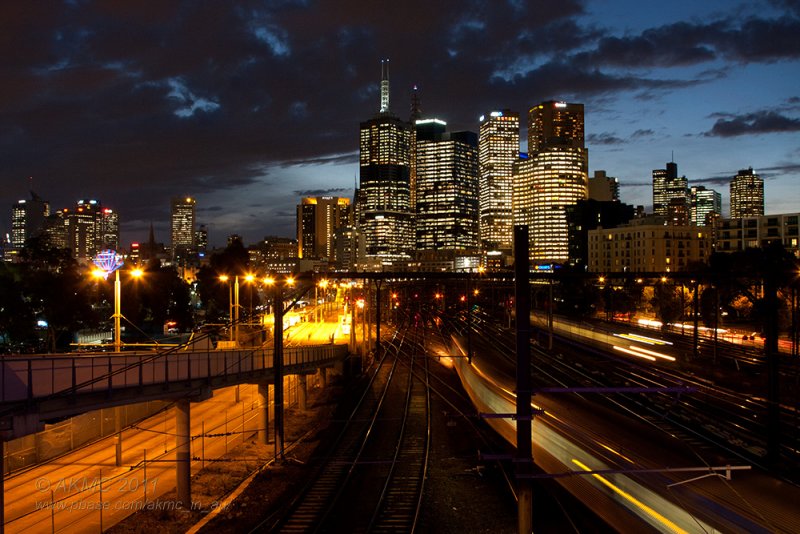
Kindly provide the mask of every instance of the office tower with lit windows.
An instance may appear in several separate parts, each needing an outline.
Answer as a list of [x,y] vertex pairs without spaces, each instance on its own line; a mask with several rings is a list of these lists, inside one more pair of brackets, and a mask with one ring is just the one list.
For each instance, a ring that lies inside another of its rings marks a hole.
[[512,207],[513,197],[513,165],[519,158],[519,149],[520,129],[518,113],[506,110],[492,112],[480,117],[478,150],[479,200],[479,225],[481,246],[486,250],[511,250],[513,238],[513,211]]
[[688,212],[690,204],[690,197],[688,181],[685,176],[678,177],[677,164],[673,162],[668,162],[665,169],[654,169],[652,173],[653,195],[653,213],[656,215],[669,216],[670,209],[683,212],[684,208]]
[[721,194],[714,190],[701,186],[692,186],[690,190],[691,206],[691,223],[698,226],[705,226],[713,223],[713,218],[712,214],[721,215]]
[[531,108],[528,114],[528,151],[531,156],[545,147],[560,146],[584,149],[584,104],[552,101],[547,101]]
[[199,255],[204,256],[207,251],[208,243],[208,230],[206,225],[200,224],[195,234],[195,247]]
[[531,261],[538,264],[568,263],[569,255],[567,208],[588,197],[588,152],[584,146],[584,125],[583,105],[549,101],[529,109],[528,159],[521,158],[514,166],[513,200],[514,206],[514,224],[529,226],[529,248]]
[[177,262],[185,260],[193,252],[195,233],[195,224],[196,200],[190,197],[174,197],[171,202],[171,251],[173,261]]
[[388,60],[382,62],[381,100],[379,111],[375,117],[360,124],[360,146],[359,163],[360,185],[358,193],[359,225],[365,236],[367,257],[386,265],[406,262],[411,259],[414,247],[414,221],[411,209],[410,154],[413,137],[412,126],[391,113],[389,103]]
[[105,207],[100,207],[97,212],[96,218],[97,224],[97,240],[99,249],[106,249],[119,250],[119,214],[113,209]]
[[[104,235],[101,230],[103,220],[101,203],[96,200],[79,200],[74,208],[64,208],[61,212],[65,229],[66,247],[71,250],[72,257],[80,261],[88,261],[104,248],[103,241]],[[114,229],[112,223],[105,226],[110,230],[114,230],[117,234],[110,238],[118,242],[119,237],[118,230],[118,218]]]
[[44,228],[46,218],[50,215],[49,207],[49,203],[43,200],[35,193],[31,190],[31,198],[28,200],[23,199],[16,202],[12,205],[12,218],[10,240],[11,249],[19,252],[25,245],[26,240],[39,235]]
[[754,172],[752,167],[747,169],[739,170],[736,176],[733,177],[730,183],[730,219],[736,219],[764,215],[764,183],[760,176]]
[[324,196],[322,197],[303,197],[297,208],[297,227],[298,257],[308,259],[326,259],[332,261],[336,261],[336,250],[334,240],[335,233],[341,227],[347,226],[351,223],[352,212],[349,198]]
[[426,119],[416,121],[417,136],[416,245],[417,251],[434,250],[473,250],[478,248],[479,239],[478,224],[478,140],[475,132],[445,132],[446,123],[437,119]]

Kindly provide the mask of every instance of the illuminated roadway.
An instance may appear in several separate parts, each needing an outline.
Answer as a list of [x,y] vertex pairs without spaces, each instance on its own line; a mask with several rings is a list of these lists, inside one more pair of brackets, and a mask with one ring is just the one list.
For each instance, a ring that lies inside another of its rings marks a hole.
[[[48,532],[93,533],[108,528],[144,506],[176,506],[174,499],[167,501],[160,497],[175,489],[175,411],[171,408],[123,431],[122,467],[115,466],[116,436],[107,437],[72,451],[56,459],[6,477],[4,486],[5,498],[5,533]],[[218,459],[258,431],[257,385],[243,384],[239,388],[239,402],[235,402],[236,386],[215,390],[212,398],[191,404],[192,458]],[[286,331],[286,345],[330,343],[332,334],[336,344],[346,343],[349,337],[342,334],[338,322],[319,323],[301,322]],[[200,470],[205,462],[196,459],[191,462],[192,475]],[[205,434],[229,434],[212,437],[201,437]],[[207,509],[211,503],[202,502],[203,509]],[[147,455],[146,469],[142,466]],[[102,479],[102,502],[100,493]],[[334,312],[328,318],[336,317]]]

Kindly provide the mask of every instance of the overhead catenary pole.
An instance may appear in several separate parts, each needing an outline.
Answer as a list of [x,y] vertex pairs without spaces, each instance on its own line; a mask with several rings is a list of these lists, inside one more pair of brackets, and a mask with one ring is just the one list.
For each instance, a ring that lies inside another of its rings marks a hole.
[[532,423],[531,392],[530,317],[529,254],[528,227],[520,225],[514,227],[515,281],[516,319],[516,347],[517,357],[516,390],[517,469],[518,505],[518,534],[530,534],[532,530],[532,482],[525,478],[532,470],[532,448],[531,435]]
[[381,335],[380,331],[381,319],[381,290],[382,280],[375,280],[376,290],[376,348],[375,352],[376,358],[379,357],[381,348]]
[[275,446],[276,456],[280,461],[284,461],[284,426],[283,399],[284,395],[283,384],[283,311],[282,291],[276,281],[273,294],[274,320],[274,345],[273,356],[274,360],[273,364],[275,381],[274,386],[274,418]]

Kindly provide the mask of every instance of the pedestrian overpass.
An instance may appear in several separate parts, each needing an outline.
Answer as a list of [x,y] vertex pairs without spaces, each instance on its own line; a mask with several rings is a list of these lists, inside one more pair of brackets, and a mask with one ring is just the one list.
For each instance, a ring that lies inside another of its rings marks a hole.
[[[244,383],[274,383],[276,376],[274,348],[260,348],[216,350],[210,347],[201,349],[196,344],[157,352],[139,352],[3,356],[0,366],[0,434],[5,441],[40,431],[44,423],[92,410],[158,399],[165,400],[189,397],[193,400],[207,398],[214,389]],[[281,347],[280,375],[304,375],[344,363],[348,354],[347,344],[327,344],[318,346]]]

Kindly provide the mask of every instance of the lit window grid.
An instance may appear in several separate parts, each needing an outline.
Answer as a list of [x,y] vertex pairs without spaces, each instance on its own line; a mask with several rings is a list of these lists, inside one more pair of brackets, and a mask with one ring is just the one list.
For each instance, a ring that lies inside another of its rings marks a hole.
[[343,197],[324,196],[326,197],[305,197],[301,199],[301,204],[297,206],[297,233],[299,258],[327,258],[333,261],[337,260],[334,239],[336,231],[341,227],[350,225],[350,199]]
[[440,141],[420,141],[417,145],[417,178],[416,245],[417,250],[477,248],[478,242],[478,198],[477,151],[475,147],[457,141],[444,140]]
[[757,216],[764,215],[764,185],[763,180],[756,174],[739,174],[730,181],[730,212],[731,218],[736,219],[751,216]]
[[558,137],[568,142],[572,148],[584,148],[584,108],[582,104],[567,104],[563,107],[555,107],[555,102],[547,102],[530,108],[528,116],[528,151],[532,154],[545,148],[549,138]]
[[705,226],[708,214],[712,213],[721,214],[721,195],[716,191],[709,189],[704,189],[692,188],[691,199],[691,219],[693,223],[698,226]]
[[385,117],[361,123],[360,132],[360,166],[375,165],[397,165],[410,166],[410,148],[412,140],[412,133],[410,125],[394,118]]
[[188,202],[183,200],[173,200],[171,218],[171,235],[173,254],[177,249],[184,248],[191,248],[194,244],[195,210],[195,201],[190,199]]
[[712,231],[693,226],[634,225],[609,229],[598,229],[588,231],[589,249],[588,268],[590,272],[671,272],[685,270],[694,262],[705,262],[712,251]]
[[517,166],[517,175],[514,182],[514,223],[529,226],[530,260],[537,262],[548,262],[563,263],[568,261],[569,248],[568,243],[568,223],[565,208],[587,198],[588,194],[587,154],[585,149],[564,147],[550,147],[540,152],[531,159],[521,162]]
[[513,212],[512,208],[513,198],[513,166],[519,156],[519,115],[505,113],[501,116],[487,118],[480,126],[478,155],[479,181],[480,222],[479,226],[481,243],[485,246],[491,244],[503,248],[510,248],[513,238]]

